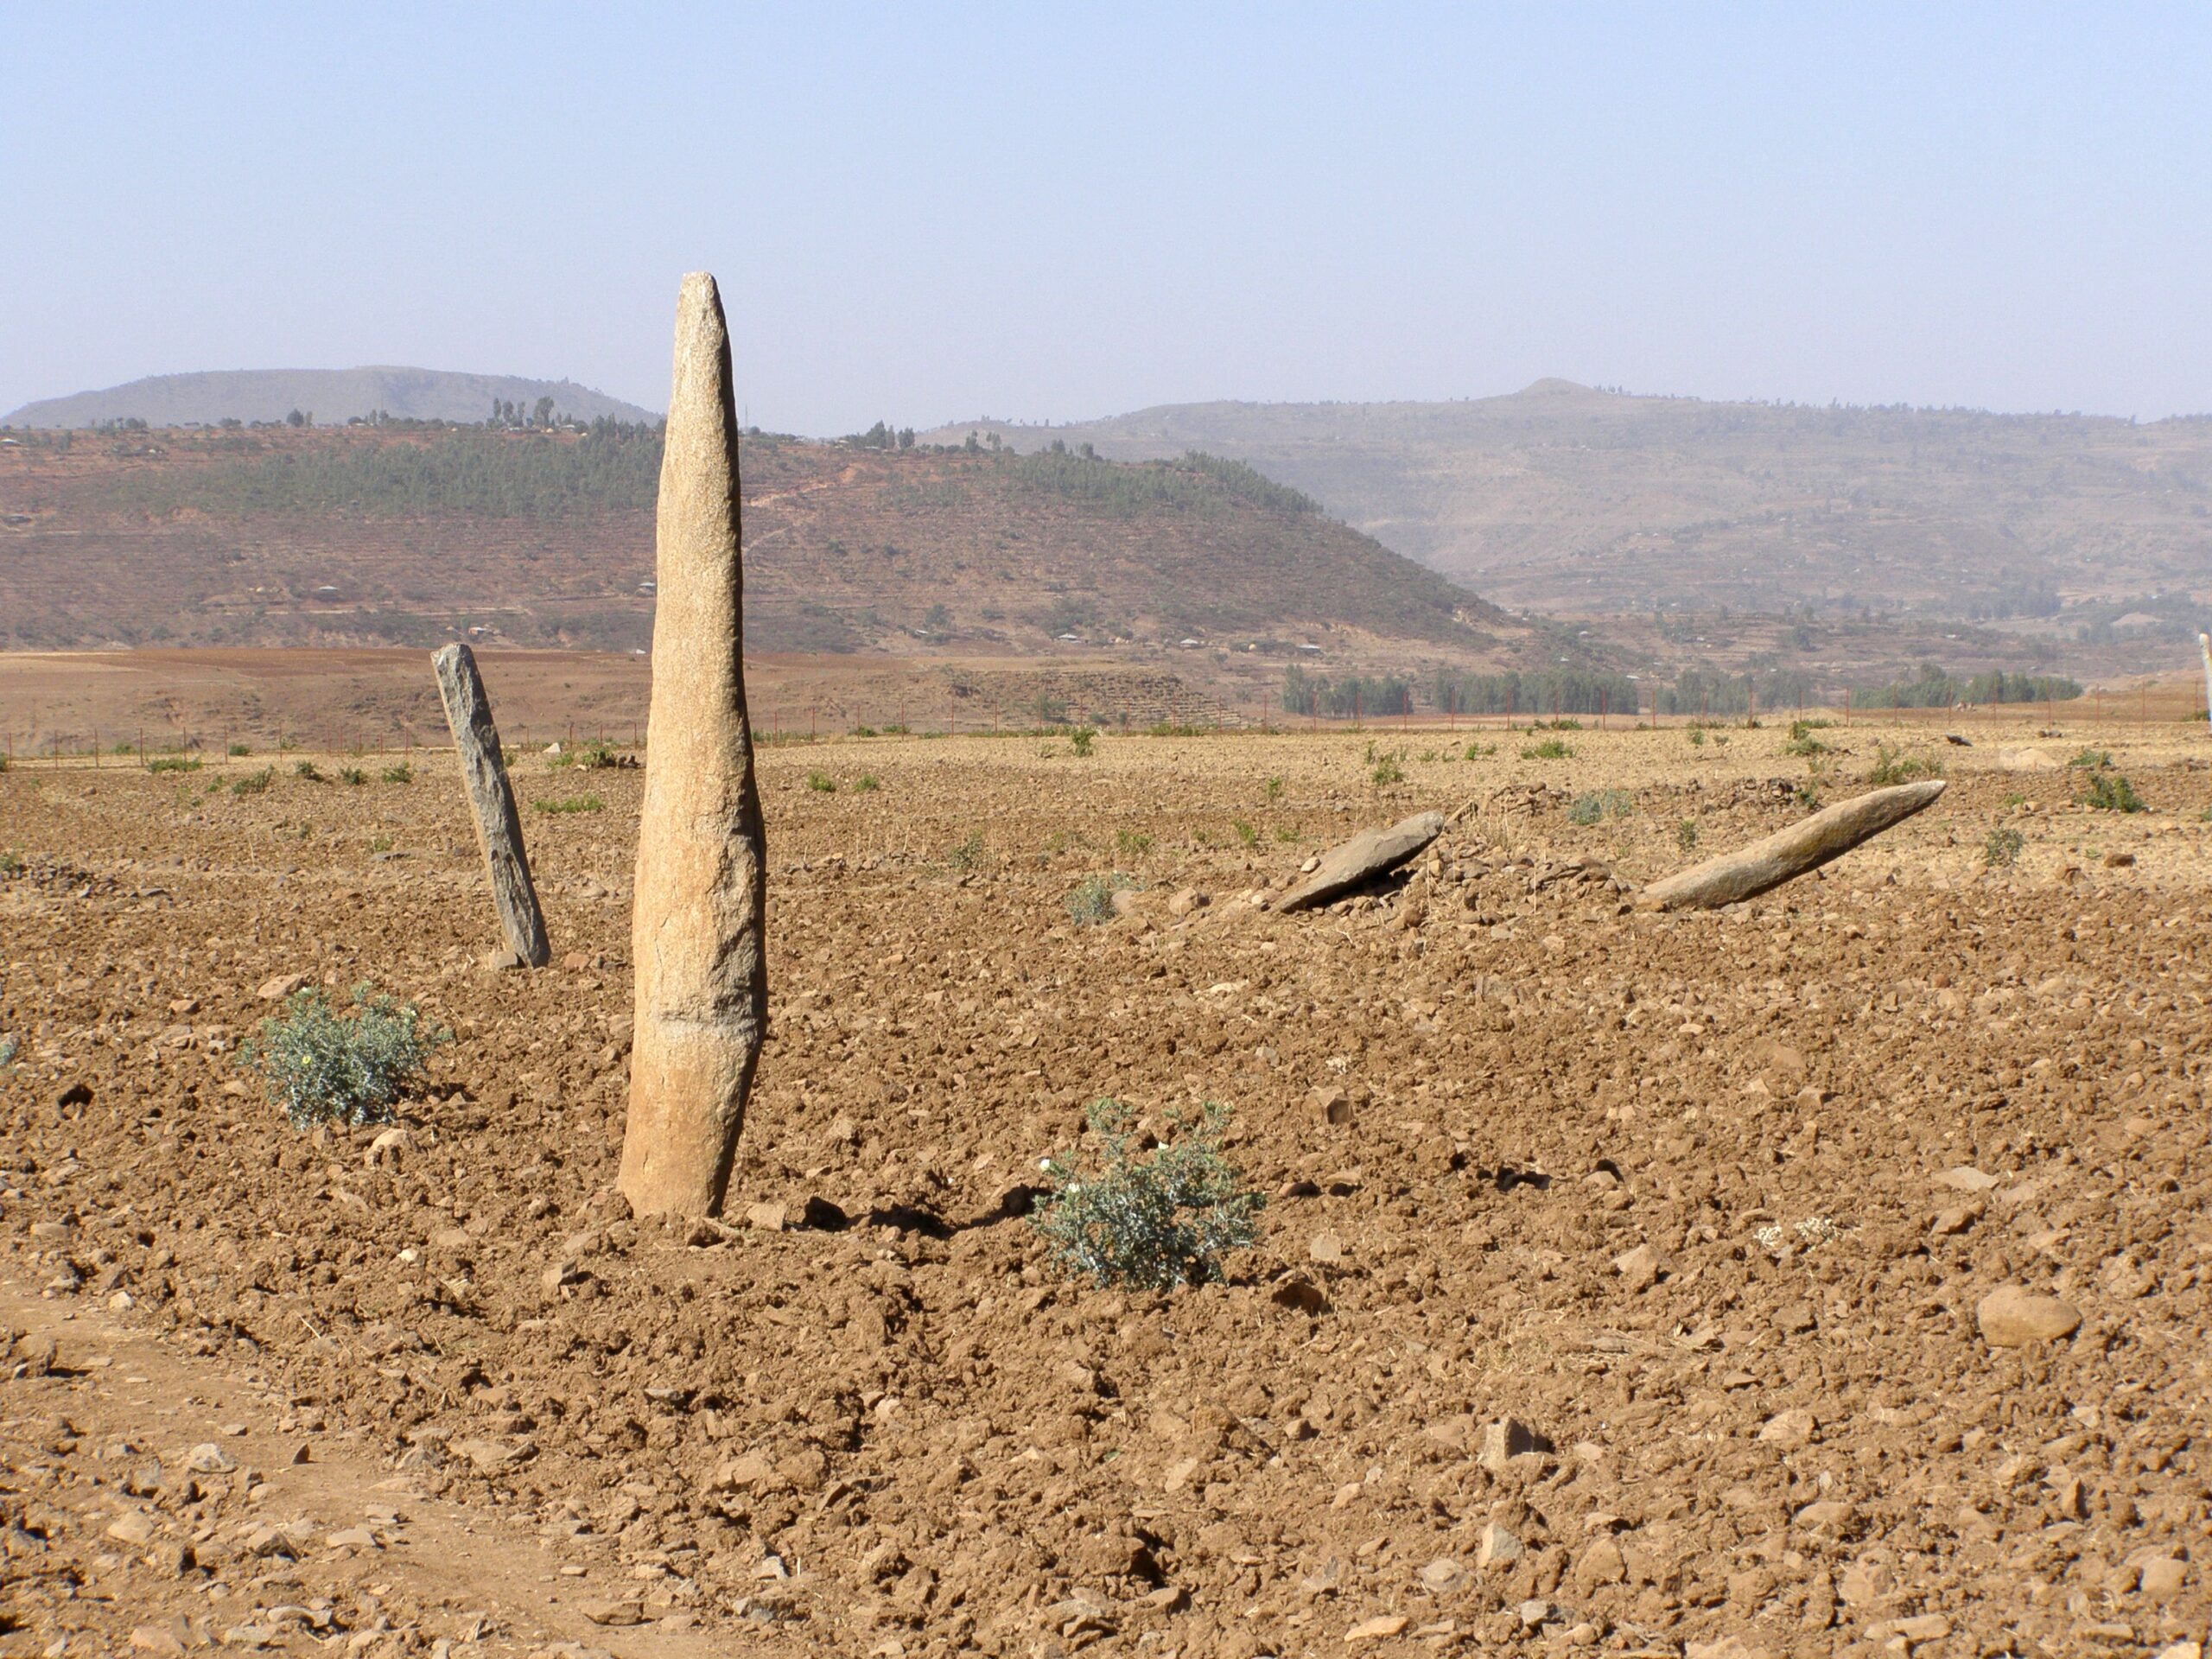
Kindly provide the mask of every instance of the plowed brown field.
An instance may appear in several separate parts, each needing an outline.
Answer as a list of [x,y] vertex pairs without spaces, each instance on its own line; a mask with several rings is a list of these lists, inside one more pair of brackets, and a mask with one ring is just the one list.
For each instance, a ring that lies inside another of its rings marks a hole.
[[[495,931],[451,756],[416,754],[411,781],[299,777],[285,754],[264,792],[232,792],[259,756],[173,773],[20,765],[0,778],[0,1030],[20,1047],[0,1077],[0,1346],[2,1655],[183,1651],[209,1641],[304,1653],[934,1654],[2148,1654],[2206,1632],[2212,1236],[2205,1079],[2212,839],[2203,728],[2066,723],[2063,738],[1978,720],[1969,748],[1909,741],[1949,768],[1939,804],[1818,875],[1723,914],[1643,914],[1623,889],[1802,814],[1783,731],[1568,733],[1566,759],[1521,759],[1529,734],[1465,734],[1141,739],[853,740],[766,753],[774,1023],[724,1225],[639,1224],[613,1189],[625,1097],[629,881],[640,774],[516,766],[524,802],[598,798],[600,810],[524,811],[558,967],[487,971]],[[1093,1289],[1057,1274],[1024,1215],[1041,1156],[1073,1144],[1101,1095],[1159,1119],[1205,1100],[1233,1107],[1232,1156],[1269,1202],[1227,1283],[1160,1296]],[[282,975],[343,989],[370,980],[454,1030],[397,1139],[293,1132],[235,1056]],[[1311,914],[1276,918],[1246,899],[1355,828],[1476,800],[1408,879]],[[2081,1316],[2069,1337],[1994,1347],[1976,1308],[2006,1285],[2061,1299]],[[2004,770],[2022,746],[2057,761],[2107,748],[2149,810],[2088,811],[2082,770]],[[1064,903],[1079,880],[1116,870],[1142,884],[1128,915],[1081,927]],[[1825,729],[1827,799],[1861,788],[1877,734]]]

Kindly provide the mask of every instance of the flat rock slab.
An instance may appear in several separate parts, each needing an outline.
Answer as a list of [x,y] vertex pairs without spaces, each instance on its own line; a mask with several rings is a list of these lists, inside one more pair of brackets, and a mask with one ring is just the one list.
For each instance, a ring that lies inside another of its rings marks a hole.
[[1986,1342],[1993,1347],[2019,1347],[2069,1338],[2083,1322],[2081,1310],[2060,1298],[2034,1294],[2017,1285],[2007,1285],[1993,1291],[1976,1306],[1977,1322]]
[[1303,881],[1275,899],[1271,908],[1282,912],[1313,907],[1395,869],[1417,855],[1440,835],[1446,823],[1445,813],[1432,810],[1385,828],[1365,831],[1325,853],[1316,870]]

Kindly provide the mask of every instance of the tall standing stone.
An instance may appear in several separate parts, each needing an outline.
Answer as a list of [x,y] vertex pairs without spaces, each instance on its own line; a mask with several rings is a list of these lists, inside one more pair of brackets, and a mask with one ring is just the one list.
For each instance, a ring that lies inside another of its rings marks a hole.
[[526,965],[541,968],[550,960],[550,946],[526,859],[519,819],[487,697],[471,649],[456,642],[435,652],[432,663],[456,750],[486,868],[494,905],[512,957]]
[[766,855],[744,689],[738,443],[727,328],[714,278],[692,272],[682,283],[675,333],[673,378],[658,503],[656,612],[646,766],[633,903],[634,1027],[630,1097],[619,1185],[637,1213],[715,1214],[722,1205],[766,1025]]

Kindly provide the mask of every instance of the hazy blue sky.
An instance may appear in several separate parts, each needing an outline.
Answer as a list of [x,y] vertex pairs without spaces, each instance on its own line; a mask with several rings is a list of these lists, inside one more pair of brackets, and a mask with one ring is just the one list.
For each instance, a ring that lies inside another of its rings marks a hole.
[[13,0],[0,10],[0,406],[172,370],[394,363],[571,378],[658,408],[665,402],[668,327],[680,271],[713,269],[733,309],[741,397],[757,422],[805,433],[991,416],[1074,418],[1190,399],[1423,398],[1492,394],[1549,373],[1653,392],[2159,414],[2212,409],[2212,7],[1891,5],[1014,5],[101,7]]

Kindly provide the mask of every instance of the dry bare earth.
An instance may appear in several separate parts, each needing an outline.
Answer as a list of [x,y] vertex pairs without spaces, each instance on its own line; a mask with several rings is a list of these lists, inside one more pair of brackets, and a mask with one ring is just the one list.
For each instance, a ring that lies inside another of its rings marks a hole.
[[[265,1628],[295,1650],[334,1633],[368,1652],[524,1653],[550,1639],[829,1653],[1497,1651],[1522,1643],[1645,1652],[2144,1652],[2205,1629],[2207,1313],[2212,1310],[2203,1089],[2209,780],[2175,739],[2075,727],[2043,748],[2111,747],[2152,809],[2124,819],[2075,809],[2076,774],[1996,772],[1997,741],[1954,751],[1945,801],[1824,874],[1730,912],[1636,915],[1597,862],[1631,882],[1675,865],[1682,817],[1707,852],[1786,822],[1802,768],[1771,730],[1693,750],[1679,732],[1572,735],[1573,760],[1442,759],[1414,736],[1401,785],[1376,789],[1357,739],[1101,740],[1090,760],[1039,740],[850,742],[767,754],[775,1021],[726,1230],[638,1225],[612,1192],[625,1077],[626,902],[638,775],[520,769],[524,799],[598,793],[603,812],[527,816],[559,969],[493,976],[474,965],[493,932],[450,762],[405,785],[276,783],[257,797],[207,791],[244,766],[170,777],[19,768],[0,778],[0,839],[27,861],[0,884],[0,1026],[24,1046],[3,1082],[12,1166],[1,1202],[20,1373],[0,1393],[12,1653],[43,1652],[60,1632]],[[1236,1106],[1235,1156],[1271,1197],[1262,1243],[1223,1285],[1157,1298],[1068,1283],[1014,1211],[1037,1164],[1109,1092],[1157,1118],[1205,1098]],[[399,1149],[292,1133],[232,1061],[269,976],[296,972],[338,988],[374,978],[456,1029]],[[1405,887],[1287,918],[1237,901],[1353,827],[1484,797]],[[2064,1298],[2083,1318],[2070,1338],[1993,1348],[1975,1308],[2008,1283]],[[1061,900],[1079,879],[1118,866],[1147,883],[1135,912],[1101,930],[1071,925]],[[1570,798],[1606,786],[1632,796],[1631,815],[1577,826]],[[269,1481],[192,1474],[188,1453],[209,1440]],[[1980,848],[2000,820],[2024,837],[2018,865],[1986,872]],[[1485,1459],[1490,1427],[1510,1417],[1533,1451]],[[456,1587],[446,1564],[480,1548],[484,1584]],[[122,1509],[149,1517],[143,1543],[107,1535]],[[52,1333],[68,1377],[37,1376]]]

